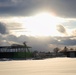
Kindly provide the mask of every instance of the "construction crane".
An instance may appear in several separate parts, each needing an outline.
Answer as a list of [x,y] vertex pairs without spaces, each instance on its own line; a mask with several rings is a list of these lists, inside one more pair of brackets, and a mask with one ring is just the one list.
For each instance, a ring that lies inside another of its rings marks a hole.
[[30,52],[29,48],[31,48],[33,47],[27,46],[26,42],[23,42],[24,45],[28,52]]

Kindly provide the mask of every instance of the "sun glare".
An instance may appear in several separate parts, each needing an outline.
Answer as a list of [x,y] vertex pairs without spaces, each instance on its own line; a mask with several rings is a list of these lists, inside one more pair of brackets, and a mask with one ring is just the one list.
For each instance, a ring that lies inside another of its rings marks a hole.
[[41,36],[56,36],[61,35],[57,32],[56,28],[56,24],[57,25],[63,22],[64,20],[58,17],[57,17],[54,15],[50,13],[47,13],[43,12],[45,13],[40,13],[34,16],[30,17],[27,18],[23,23],[23,27],[27,29],[28,32],[27,33],[28,35]]

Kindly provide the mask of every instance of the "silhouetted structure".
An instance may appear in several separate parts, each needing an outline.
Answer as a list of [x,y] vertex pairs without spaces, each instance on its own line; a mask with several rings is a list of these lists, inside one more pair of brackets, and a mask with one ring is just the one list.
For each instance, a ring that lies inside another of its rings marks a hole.
[[32,47],[27,46],[26,43],[24,45],[14,44],[10,46],[0,46],[0,58],[26,58],[30,53],[29,47],[30,48]]
[[76,51],[72,50],[68,51],[67,52],[67,57],[76,57]]
[[59,51],[59,53],[63,53],[61,54],[67,57],[76,57],[76,50],[75,50],[72,48],[69,49],[65,46],[63,50]]

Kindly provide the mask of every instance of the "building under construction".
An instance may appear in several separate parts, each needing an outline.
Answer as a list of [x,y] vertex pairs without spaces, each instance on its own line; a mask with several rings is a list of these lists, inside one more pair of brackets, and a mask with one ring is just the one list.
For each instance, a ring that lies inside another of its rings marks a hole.
[[9,46],[0,46],[0,58],[25,58],[25,59],[30,57],[31,55],[31,53],[29,49],[32,47],[27,46],[25,42],[24,45],[20,45],[16,44]]

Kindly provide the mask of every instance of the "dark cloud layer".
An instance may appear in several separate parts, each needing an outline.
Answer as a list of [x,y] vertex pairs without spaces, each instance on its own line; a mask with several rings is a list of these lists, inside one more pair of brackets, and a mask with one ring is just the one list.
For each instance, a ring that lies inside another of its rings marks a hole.
[[42,37],[38,38],[29,36],[22,35],[18,37],[17,37],[13,35],[8,35],[5,37],[1,35],[0,36],[1,38],[0,39],[1,43],[0,41],[0,46],[7,45],[17,44],[15,43],[20,44],[22,44],[25,40],[27,43],[27,45],[31,46],[33,51],[35,50],[42,51],[50,51],[54,49],[56,47],[64,46],[62,47],[66,46],[70,46],[68,47],[72,46],[70,47],[75,46],[76,46],[76,39],[72,39],[76,37],[44,37],[40,38]]
[[76,39],[73,39],[76,37],[71,36],[69,37],[54,37],[51,41],[50,39],[50,44],[57,45],[70,46],[75,46],[76,44]]
[[3,34],[7,34],[8,32],[7,33],[7,29],[5,25],[5,24],[0,22],[0,33]]
[[6,15],[10,16],[8,15],[14,16],[12,15],[17,16],[22,16],[23,15],[28,16],[26,15],[31,15],[40,11],[47,10],[48,11],[55,12],[57,15],[65,17],[76,17],[76,12],[75,14],[76,10],[76,0],[0,0],[0,15]]

